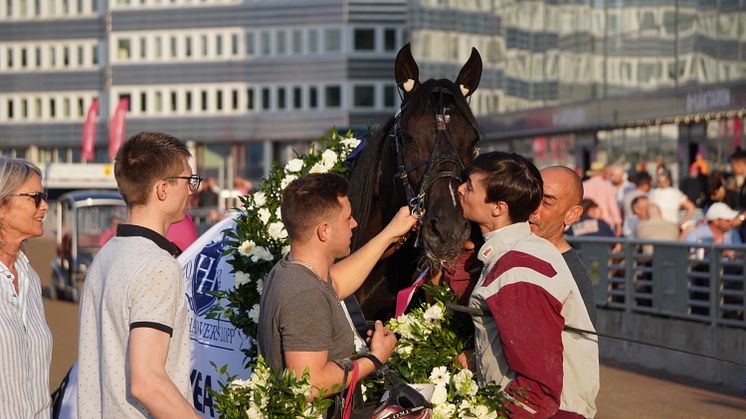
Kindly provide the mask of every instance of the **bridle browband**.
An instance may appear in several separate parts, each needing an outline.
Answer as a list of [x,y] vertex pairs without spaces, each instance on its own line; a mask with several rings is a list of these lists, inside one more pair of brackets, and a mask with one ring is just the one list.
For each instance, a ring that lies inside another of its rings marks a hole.
[[[410,212],[418,217],[418,229],[414,246],[418,247],[421,240],[423,229],[423,214],[425,206],[425,198],[430,188],[436,181],[446,178],[453,178],[461,184],[466,167],[458,152],[458,148],[448,130],[447,126],[450,120],[449,109],[443,106],[443,99],[444,95],[454,96],[452,92],[444,87],[437,85],[431,89],[431,93],[438,94],[438,99],[433,108],[435,131],[435,141],[427,159],[423,160],[407,168],[403,160],[402,143],[404,134],[401,125],[401,113],[408,103],[403,103],[396,113],[392,132],[389,136],[394,139],[394,144],[397,167],[396,177],[400,178],[405,193]],[[408,180],[408,174],[413,171],[419,169],[422,165],[426,165],[425,173],[419,183],[416,194]],[[446,141],[453,152],[434,157],[441,141]],[[457,170],[443,170],[433,175],[434,171],[440,166],[449,163],[456,166]]]

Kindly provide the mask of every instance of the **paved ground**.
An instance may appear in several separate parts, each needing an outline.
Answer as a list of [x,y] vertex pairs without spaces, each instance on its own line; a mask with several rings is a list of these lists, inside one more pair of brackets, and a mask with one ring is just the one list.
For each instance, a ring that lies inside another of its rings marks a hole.
[[[656,418],[713,418],[724,419],[746,418],[746,397],[722,389],[706,390],[696,386],[685,384],[675,378],[647,373],[632,372],[630,367],[601,365],[601,390],[597,400],[598,412],[597,419]],[[53,361],[50,376],[50,388],[55,389],[76,357],[77,327],[78,305],[64,302],[45,300],[46,315],[54,337]]]

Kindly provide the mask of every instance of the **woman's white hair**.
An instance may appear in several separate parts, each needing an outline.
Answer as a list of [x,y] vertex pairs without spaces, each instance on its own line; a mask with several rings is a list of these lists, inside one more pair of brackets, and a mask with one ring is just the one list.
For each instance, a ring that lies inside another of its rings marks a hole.
[[24,159],[0,156],[0,206],[5,205],[13,193],[34,174],[42,176],[41,170],[34,164]]

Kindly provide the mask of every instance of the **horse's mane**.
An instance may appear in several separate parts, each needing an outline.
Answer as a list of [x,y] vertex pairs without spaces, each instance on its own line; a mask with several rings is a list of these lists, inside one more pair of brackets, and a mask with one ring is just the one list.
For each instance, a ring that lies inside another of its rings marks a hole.
[[[378,174],[378,169],[383,157],[384,145],[388,143],[387,138],[396,118],[392,117],[376,132],[363,151],[357,156],[349,178],[349,198],[355,219],[358,223],[357,231],[353,238],[352,249],[357,249],[365,244],[365,234],[371,211],[371,206]],[[416,118],[433,118],[432,102],[433,90],[436,87],[447,89],[451,94],[452,102],[458,110],[477,131],[481,138],[481,134],[476,119],[469,106],[459,89],[452,81],[446,79],[438,80],[430,79],[423,83],[409,95],[402,107],[402,113],[405,107],[415,111],[409,116]]]
[[383,127],[379,128],[360,154],[356,158],[349,179],[349,190],[348,197],[350,201],[354,219],[359,223],[353,239],[352,249],[356,249],[362,246],[365,242],[364,234],[366,230],[372,202],[378,169],[382,158],[383,145],[386,141],[386,137],[394,122],[394,118],[392,116]]

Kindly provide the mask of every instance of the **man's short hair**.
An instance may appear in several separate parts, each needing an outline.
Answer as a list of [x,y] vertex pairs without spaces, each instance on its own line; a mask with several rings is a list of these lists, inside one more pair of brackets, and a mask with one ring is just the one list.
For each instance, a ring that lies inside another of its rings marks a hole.
[[642,186],[643,185],[650,185],[652,182],[652,178],[650,174],[646,171],[639,171],[634,174],[634,184],[638,187]]
[[171,176],[178,176],[183,168],[181,159],[187,159],[192,155],[184,142],[168,134],[153,132],[142,132],[133,136],[122,145],[116,154],[114,172],[119,191],[129,207],[146,204],[152,185],[156,182]]
[[641,195],[636,197],[631,201],[630,208],[634,211],[639,203],[644,200],[648,200],[649,199],[648,196],[644,195]]
[[322,174],[307,174],[291,182],[283,191],[281,207],[281,217],[289,236],[290,240],[304,240],[311,229],[323,220],[334,216],[342,207],[338,199],[347,196],[348,186],[347,180],[337,174],[324,173]]
[[471,163],[470,172],[477,172],[486,175],[483,184],[486,190],[486,202],[490,203],[505,202],[508,206],[511,222],[522,222],[527,221],[530,215],[539,207],[543,194],[543,182],[539,171],[534,164],[524,157],[517,154],[496,151],[479,155]]
[[589,198],[584,198],[581,202],[581,204],[580,204],[583,209],[583,214],[587,214],[589,210],[594,208],[598,208],[598,206],[595,201]]
[[731,157],[731,161],[742,161],[746,160],[746,150],[744,150],[739,147],[732,153]]

